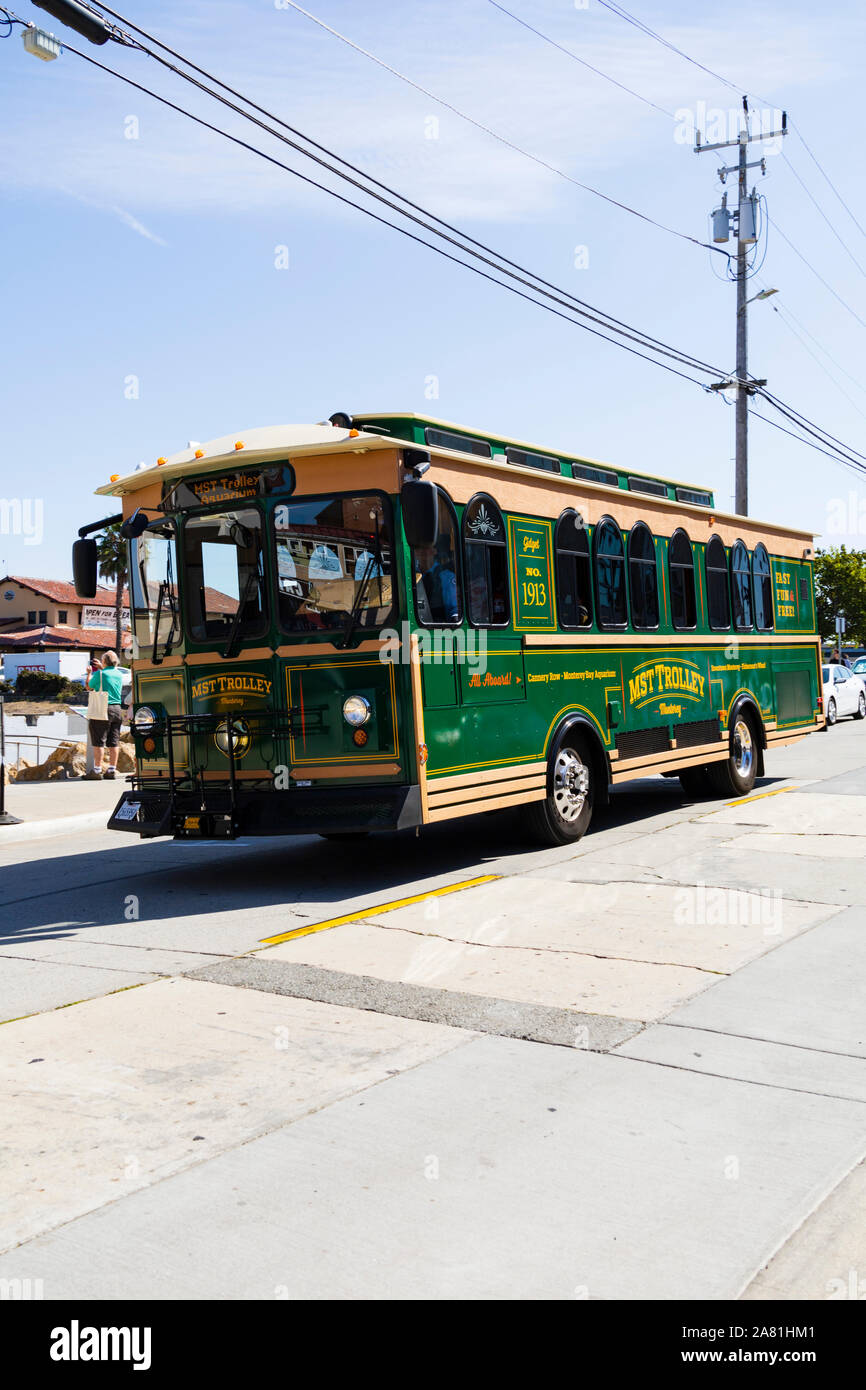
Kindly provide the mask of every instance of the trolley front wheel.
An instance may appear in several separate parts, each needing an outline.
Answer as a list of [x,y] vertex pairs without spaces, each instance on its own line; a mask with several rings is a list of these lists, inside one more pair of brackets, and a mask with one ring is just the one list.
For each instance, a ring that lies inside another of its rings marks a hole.
[[576,842],[584,835],[591,821],[595,792],[595,771],[592,758],[585,741],[576,735],[567,738],[557,751],[548,770],[548,794],[544,800],[532,803],[527,809],[527,821],[531,836],[537,842],[546,845],[563,845]]

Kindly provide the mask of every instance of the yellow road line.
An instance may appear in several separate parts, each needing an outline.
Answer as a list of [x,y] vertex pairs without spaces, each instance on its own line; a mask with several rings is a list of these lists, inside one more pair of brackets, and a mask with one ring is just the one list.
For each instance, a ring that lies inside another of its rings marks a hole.
[[757,800],[782,794],[798,789],[797,787],[790,786],[754,795],[746,798],[740,798],[736,800],[727,802],[725,806],[740,806],[744,804],[748,804]]
[[299,928],[261,940],[262,945],[273,945],[322,931],[411,905],[433,897],[445,895],[497,880],[502,875],[492,874],[435,889],[388,903],[375,905],[332,919]]

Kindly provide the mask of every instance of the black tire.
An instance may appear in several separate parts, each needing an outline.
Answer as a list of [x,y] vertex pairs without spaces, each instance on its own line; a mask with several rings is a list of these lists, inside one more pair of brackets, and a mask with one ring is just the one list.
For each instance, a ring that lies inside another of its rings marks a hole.
[[580,840],[590,824],[595,798],[596,767],[587,741],[576,734],[567,735],[551,757],[547,777],[548,793],[544,801],[534,802],[527,809],[526,821],[531,838],[538,843],[549,846],[572,844]]
[[755,717],[744,710],[736,715],[730,733],[731,754],[725,761],[708,764],[707,772],[710,785],[715,794],[740,796],[749,793],[754,786],[758,767],[759,747]]
[[837,709],[835,700],[832,696],[828,702],[826,716],[826,722],[828,726],[833,726],[837,721]]
[[690,799],[698,799],[708,797],[712,790],[706,765],[681,769],[678,775],[682,790],[685,796]]
[[854,715],[854,718],[860,720],[866,718],[866,695],[862,691],[859,697],[857,710]]

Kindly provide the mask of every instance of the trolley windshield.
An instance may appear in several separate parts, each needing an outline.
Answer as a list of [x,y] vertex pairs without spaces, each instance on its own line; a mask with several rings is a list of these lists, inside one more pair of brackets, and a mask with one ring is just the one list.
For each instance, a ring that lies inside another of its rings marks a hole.
[[375,493],[305,500],[279,505],[274,512],[274,522],[279,622],[283,630],[291,633],[380,626],[387,621],[392,605],[392,548],[389,510],[386,499]]

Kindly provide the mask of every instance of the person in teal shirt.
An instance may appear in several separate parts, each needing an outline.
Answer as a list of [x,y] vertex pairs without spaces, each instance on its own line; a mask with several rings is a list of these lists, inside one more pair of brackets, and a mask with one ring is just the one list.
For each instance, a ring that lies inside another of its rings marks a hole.
[[94,755],[94,768],[88,777],[95,779],[103,777],[103,749],[107,747],[108,765],[104,772],[105,779],[114,779],[116,775],[122,719],[123,676],[118,666],[118,657],[114,651],[106,651],[104,668],[97,658],[91,663],[91,672],[87,684],[89,689],[106,692],[108,699],[107,719],[89,719],[89,733]]

